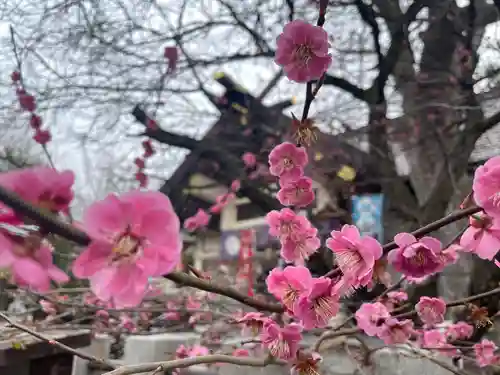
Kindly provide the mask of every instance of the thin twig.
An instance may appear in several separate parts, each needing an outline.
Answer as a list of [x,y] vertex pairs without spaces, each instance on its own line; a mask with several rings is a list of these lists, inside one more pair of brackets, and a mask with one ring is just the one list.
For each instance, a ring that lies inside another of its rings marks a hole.
[[7,322],[9,325],[34,337],[39,339],[64,351],[81,358],[100,365],[110,369],[114,369],[118,367],[103,359],[101,359],[77,350],[37,332],[36,332],[25,326],[17,323],[10,319],[9,317],[2,313],[0,313],[0,318]]
[[151,371],[166,371],[174,369],[190,367],[195,365],[206,364],[221,363],[232,364],[241,366],[260,367],[264,367],[271,364],[284,365],[286,362],[274,359],[272,357],[260,358],[237,357],[219,354],[217,355],[210,355],[160,362],[156,362],[133,365],[123,366],[102,375],[128,375]]

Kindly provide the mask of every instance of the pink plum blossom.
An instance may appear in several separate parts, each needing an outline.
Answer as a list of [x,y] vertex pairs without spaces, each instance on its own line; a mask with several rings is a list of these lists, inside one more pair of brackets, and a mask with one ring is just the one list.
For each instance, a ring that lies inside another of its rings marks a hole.
[[321,277],[312,279],[311,286],[307,293],[302,294],[296,302],[293,310],[296,317],[299,318],[304,328],[308,329],[325,327],[329,323],[330,319],[338,313],[340,305],[338,299],[332,290],[334,285],[332,279],[325,277]]
[[308,260],[311,255],[314,254],[321,245],[321,242],[317,235],[318,231],[315,227],[310,227],[296,232],[292,235],[282,240],[282,245],[280,253],[281,257],[286,261],[290,263],[294,263],[297,265],[303,265],[305,260]]
[[356,311],[355,315],[358,326],[369,336],[375,336],[379,335],[386,320],[390,318],[390,314],[387,308],[383,304],[379,302],[373,303],[363,303],[360,308]]
[[216,203],[210,207],[210,212],[213,213],[220,213],[222,209],[223,209],[236,198],[236,195],[232,192],[228,192],[228,193],[220,195],[216,197]]
[[209,222],[211,217],[206,211],[202,209],[198,209],[197,213],[193,216],[192,216],[185,220],[184,225],[183,225],[185,229],[191,232],[201,228],[203,228],[207,226]]
[[179,312],[174,311],[170,311],[162,314],[162,319],[168,321],[179,321],[181,318],[181,316]]
[[256,155],[250,152],[247,152],[242,155],[242,160],[246,167],[248,168],[252,168],[256,166],[257,162],[257,160]]
[[128,314],[122,314],[120,317],[120,326],[125,330],[131,332],[135,332],[137,328],[136,324]]
[[266,220],[269,226],[269,234],[280,239],[284,239],[290,236],[295,233],[305,230],[311,227],[309,220],[305,217],[297,214],[292,210],[288,208],[284,208],[279,211],[275,210],[269,212],[266,216]]
[[400,321],[394,318],[390,318],[386,320],[378,334],[378,337],[384,341],[387,345],[392,344],[402,344],[406,342],[414,332],[413,327],[413,322],[407,319]]
[[408,299],[408,295],[406,292],[402,291],[392,291],[387,294],[387,297],[393,300],[398,303],[400,303],[405,301]]
[[500,214],[500,156],[496,156],[491,158],[483,165],[476,169],[473,182],[473,196],[476,203],[486,211],[490,215],[494,216]]
[[283,270],[275,268],[271,271],[266,279],[266,284],[269,292],[282,302],[286,308],[292,311],[296,302],[302,294],[306,293],[309,289],[311,287],[312,279],[309,269],[303,266],[288,266]]
[[96,317],[97,317],[102,320],[105,321],[109,320],[110,315],[109,314],[106,310],[99,310],[95,312]]
[[491,217],[481,212],[470,217],[470,225],[463,234],[460,240],[460,245],[468,250],[473,252],[481,258],[484,259],[492,260],[500,249],[500,217]]
[[365,236],[361,237],[358,229],[352,225],[344,225],[340,231],[331,231],[331,236],[326,242],[326,246],[335,254],[337,263],[345,277],[354,287],[367,286],[372,280],[375,263],[382,255],[382,247],[378,241],[369,236]]
[[270,166],[269,171],[271,174],[280,178],[280,184],[283,186],[297,181],[303,176],[304,168],[308,161],[307,153],[304,147],[300,147],[290,142],[285,142],[276,146],[269,154],[269,164]]
[[185,346],[181,344],[176,350],[175,355],[175,356],[177,359],[181,359],[188,358],[190,350]]
[[285,327],[281,327],[273,321],[271,319],[265,323],[260,337],[263,345],[268,349],[271,355],[279,359],[288,360],[295,358],[299,348],[299,344],[302,339],[302,328],[300,325],[293,323],[289,324]]
[[301,83],[306,82],[320,78],[327,70],[332,61],[331,55],[327,52],[329,48],[328,35],[322,27],[314,26],[301,20],[296,20],[287,24],[284,29],[282,34],[278,36],[275,61],[278,65],[282,66],[286,74],[289,79]]
[[250,352],[246,349],[240,348],[238,348],[234,350],[232,354],[235,357],[248,357],[250,356]]
[[452,244],[449,246],[441,252],[441,260],[444,265],[455,264],[459,257],[459,252],[466,252],[465,248],[457,244]]
[[40,208],[53,212],[67,212],[70,204],[74,196],[72,189],[75,178],[74,173],[70,171],[65,171],[59,172],[52,168],[39,166],[30,168],[15,170],[0,174],[0,185],[18,195],[24,200]]
[[421,341],[421,346],[425,349],[436,350],[445,355],[453,357],[457,355],[458,351],[455,347],[447,342],[446,335],[438,329],[429,330],[424,332]]
[[42,309],[46,314],[51,315],[56,315],[57,311],[56,306],[51,302],[43,299],[39,301],[40,306],[41,304]]
[[199,345],[194,345],[189,352],[189,357],[204,356],[209,355],[210,353],[210,351],[207,347]]
[[474,350],[477,362],[480,367],[484,367],[498,362],[499,357],[494,352],[498,349],[494,342],[486,339],[484,339],[479,343],[473,345]]
[[282,205],[287,206],[306,207],[314,201],[315,196],[314,192],[312,188],[312,180],[307,177],[301,177],[300,179],[293,183],[281,187],[277,194],[277,198]]
[[474,331],[474,327],[471,325],[466,323],[466,322],[461,321],[456,323],[449,326],[446,331],[446,335],[448,336],[450,340],[464,340],[469,339],[472,335]]
[[316,352],[306,353],[299,351],[297,355],[297,358],[292,361],[291,366],[291,375],[320,375],[319,367],[319,363],[323,360],[320,354]]
[[415,308],[420,319],[425,325],[429,326],[433,326],[444,321],[444,315],[446,311],[446,303],[440,298],[434,298],[423,296],[415,306]]
[[264,324],[269,318],[265,317],[262,313],[256,312],[250,312],[235,321],[240,324],[244,326],[243,330],[243,334],[251,333],[251,335],[255,336],[259,334]]
[[233,180],[230,187],[232,192],[238,192],[240,190],[241,186],[241,181],[239,180]]
[[92,240],[90,244],[79,256],[73,264],[73,274],[78,278],[89,278],[92,290],[99,299],[112,302],[118,307],[137,306],[148,291],[148,278],[162,276],[172,271],[179,264],[182,245],[180,233],[180,223],[168,198],[160,192],[146,191],[133,191],[120,196],[110,195],[103,200],[95,203],[86,210],[83,220],[84,227]]
[[442,246],[440,241],[431,237],[424,237],[418,240],[410,233],[400,233],[395,236],[394,240],[398,248],[389,252],[388,259],[397,272],[401,272],[406,276],[416,278],[420,278],[435,273],[443,268],[443,264],[440,257]]
[[396,306],[400,304],[408,299],[408,296],[406,292],[400,291],[392,291],[387,294],[387,298],[384,304],[388,309],[392,309]]
[[31,233],[26,236],[17,236],[4,231],[0,233],[0,268],[5,268],[9,270],[11,274],[13,283],[19,286],[25,287],[29,287],[37,291],[44,292],[49,290],[51,280],[60,283],[64,283],[69,281],[69,277],[61,270],[53,264],[52,247],[48,242],[41,239],[38,235]]

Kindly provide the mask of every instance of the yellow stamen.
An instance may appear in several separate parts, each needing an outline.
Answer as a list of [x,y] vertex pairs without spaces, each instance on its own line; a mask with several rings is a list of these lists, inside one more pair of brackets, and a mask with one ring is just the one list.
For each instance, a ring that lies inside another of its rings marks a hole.
[[127,235],[120,238],[113,248],[113,253],[126,256],[127,255],[131,255],[136,252],[139,244],[138,240],[132,237]]

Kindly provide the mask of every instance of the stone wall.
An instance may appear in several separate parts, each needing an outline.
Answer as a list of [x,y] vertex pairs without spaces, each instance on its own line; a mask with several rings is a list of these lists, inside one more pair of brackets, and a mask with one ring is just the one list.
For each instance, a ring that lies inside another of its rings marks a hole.
[[[359,374],[382,375],[452,375],[451,368],[459,374],[462,370],[454,366],[450,358],[438,356],[428,359],[426,352],[415,353],[410,347],[390,348],[383,348],[383,344],[379,340],[362,336],[363,346],[355,339],[332,341],[322,353],[323,357],[320,370],[320,375],[355,375]],[[199,335],[195,333],[165,333],[153,335],[128,337],[126,341],[123,360],[116,362],[124,364],[135,364],[147,362],[168,360],[179,344],[190,345],[195,344]],[[189,370],[189,375],[210,375],[214,374],[227,375],[234,375],[236,371],[241,375],[289,375],[289,368],[278,366],[269,366],[261,368],[241,366],[236,369],[234,365],[224,364],[214,367],[198,366]],[[90,347],[84,349],[89,353],[101,358],[108,358],[111,340],[105,336],[97,336]],[[73,375],[101,375],[104,371],[88,369],[88,362],[79,358],[74,358]],[[486,372],[473,367],[467,368],[463,370],[470,374],[479,375],[490,375]],[[368,361],[365,361],[365,346],[369,347],[372,352]],[[305,337],[305,344],[311,344],[317,337]],[[449,369],[442,367],[447,365]],[[437,361],[444,365],[439,365]]]

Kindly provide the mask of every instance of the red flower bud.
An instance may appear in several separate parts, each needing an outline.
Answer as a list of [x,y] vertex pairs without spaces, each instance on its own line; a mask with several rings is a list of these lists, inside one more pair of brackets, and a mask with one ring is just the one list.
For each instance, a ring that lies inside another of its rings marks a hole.
[[11,73],[11,79],[13,82],[17,82],[21,80],[21,73],[19,71],[15,71]]
[[26,93],[22,93],[18,95],[18,97],[19,103],[22,109],[29,112],[34,112],[36,108],[35,98],[31,95]]
[[34,140],[38,143],[42,145],[44,145],[48,143],[51,139],[51,135],[50,131],[37,129],[35,134],[33,137]]
[[178,56],[178,52],[176,47],[165,47],[164,52],[164,57],[169,60],[168,61],[168,72],[171,73],[175,71],[177,64]]
[[155,120],[147,118],[146,125],[148,129],[153,130],[157,130],[159,129],[158,125]]
[[142,145],[144,149],[144,158],[148,158],[152,156],[155,152],[150,139],[149,141],[149,139],[142,142]]
[[148,179],[146,175],[142,172],[137,172],[135,175],[135,179],[140,183],[140,187],[146,187]]
[[30,119],[30,126],[35,130],[40,128],[42,124],[42,120],[41,117],[33,113]]
[[145,168],[145,163],[144,159],[138,158],[137,157],[134,161],[135,165],[140,169],[141,169],[141,170]]

